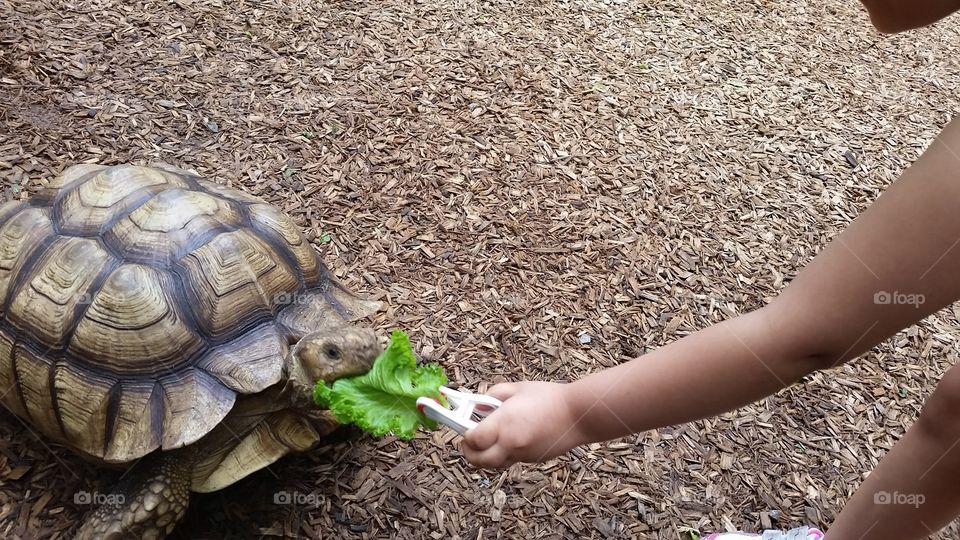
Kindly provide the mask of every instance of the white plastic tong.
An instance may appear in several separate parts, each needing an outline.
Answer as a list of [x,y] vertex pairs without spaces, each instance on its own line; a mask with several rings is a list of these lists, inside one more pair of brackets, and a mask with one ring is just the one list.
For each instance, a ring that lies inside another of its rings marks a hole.
[[445,407],[435,399],[427,397],[418,398],[416,404],[420,412],[430,419],[449,427],[462,436],[466,431],[477,426],[479,421],[493,412],[502,405],[502,401],[489,396],[457,391],[442,386],[438,389],[450,405],[450,408]]

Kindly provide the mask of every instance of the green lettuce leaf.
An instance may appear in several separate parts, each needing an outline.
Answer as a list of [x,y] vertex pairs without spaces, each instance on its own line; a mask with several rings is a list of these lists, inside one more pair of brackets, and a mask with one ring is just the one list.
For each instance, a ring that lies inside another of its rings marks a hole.
[[341,423],[351,423],[379,438],[391,432],[400,440],[412,440],[419,425],[436,430],[436,423],[421,415],[415,403],[418,397],[430,397],[447,404],[438,389],[448,381],[440,365],[434,364],[418,366],[407,335],[401,331],[394,331],[391,336],[391,343],[376,360],[371,370],[364,375],[336,380],[331,387],[323,381],[318,381],[314,388],[314,399],[318,405],[327,407]]

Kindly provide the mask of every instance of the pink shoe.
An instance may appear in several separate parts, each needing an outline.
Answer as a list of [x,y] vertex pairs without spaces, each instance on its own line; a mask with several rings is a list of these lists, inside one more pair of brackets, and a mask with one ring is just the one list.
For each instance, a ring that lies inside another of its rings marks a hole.
[[824,537],[824,533],[818,529],[806,527],[800,527],[786,532],[774,530],[768,530],[761,534],[735,532],[731,533],[714,533],[701,538],[701,540],[822,540]]

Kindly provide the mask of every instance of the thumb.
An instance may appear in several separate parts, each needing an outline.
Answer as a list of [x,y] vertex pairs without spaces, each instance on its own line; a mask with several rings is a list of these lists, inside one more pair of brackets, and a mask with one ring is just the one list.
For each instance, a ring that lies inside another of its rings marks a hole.
[[476,427],[469,430],[464,434],[463,442],[469,447],[479,452],[488,449],[497,442],[499,434],[499,414],[495,412],[480,422]]
[[[496,410],[478,424],[478,426],[465,432],[463,441],[467,446],[477,451],[482,451],[493,446],[497,442],[499,434],[500,411]],[[503,401],[513,396],[519,389],[518,383],[501,383],[490,388],[485,394]]]

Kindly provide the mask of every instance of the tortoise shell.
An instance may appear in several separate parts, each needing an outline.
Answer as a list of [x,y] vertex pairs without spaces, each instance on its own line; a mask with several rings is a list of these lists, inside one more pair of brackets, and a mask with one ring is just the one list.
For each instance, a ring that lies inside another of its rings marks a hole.
[[116,463],[134,460],[158,448],[171,449],[191,444],[214,428],[232,408],[238,394],[256,394],[284,378],[283,359],[293,341],[327,324],[352,320],[374,312],[377,304],[360,300],[335,281],[296,225],[276,208],[256,198],[171,167],[77,165],[70,168],[27,202],[9,202],[0,207],[0,386],[3,404],[44,434],[92,457]]

